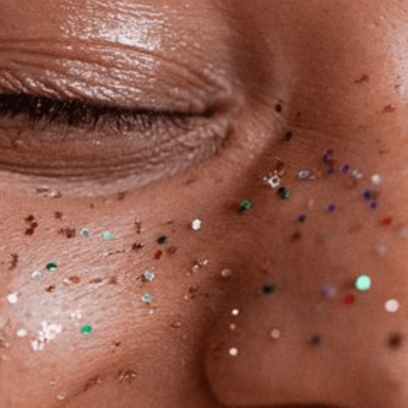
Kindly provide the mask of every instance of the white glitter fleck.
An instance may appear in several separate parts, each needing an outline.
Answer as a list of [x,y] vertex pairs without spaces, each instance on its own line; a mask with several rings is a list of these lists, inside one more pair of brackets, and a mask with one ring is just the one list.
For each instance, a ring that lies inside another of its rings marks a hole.
[[230,324],[230,326],[229,326],[231,330],[235,330],[236,328],[236,324],[232,324],[234,323]]
[[398,311],[399,307],[399,303],[398,301],[394,299],[390,299],[385,303],[385,307],[386,311],[390,313],[394,313]]
[[225,269],[221,272],[221,276],[224,278],[228,278],[227,277],[231,276],[232,272],[231,269]]
[[154,298],[151,294],[147,293],[144,293],[141,299],[142,299],[142,301],[146,303],[150,303]]
[[240,311],[239,313],[239,309],[233,309],[231,313],[234,317],[235,316],[239,315]]
[[38,271],[34,271],[31,276],[32,278],[35,282],[39,282],[41,279],[43,275],[42,272]]
[[152,270],[148,270],[143,274],[143,278],[145,281],[152,282],[156,277],[156,275],[154,271]]
[[353,170],[352,173],[351,172],[353,178],[360,179],[364,176],[363,175],[359,170]]
[[78,319],[78,320],[82,319],[82,316],[80,311],[78,310],[75,311],[70,314],[70,317],[73,319]]
[[229,350],[229,354],[232,356],[237,356],[238,354],[238,349],[233,347],[234,348],[230,348]]
[[55,339],[56,335],[62,332],[62,326],[60,325],[53,324],[49,324],[45,321],[44,320],[41,324],[43,329],[39,331],[37,339],[31,342],[32,348],[35,351],[44,349],[44,344],[49,342],[51,340]]
[[18,299],[18,293],[16,292],[14,293],[10,293],[12,294],[7,295],[7,299],[10,304],[14,304],[17,303]]
[[281,335],[280,331],[277,329],[273,329],[270,333],[271,337],[274,339],[279,339]]
[[27,334],[27,330],[23,328],[22,328],[18,330],[17,331],[17,336],[21,338],[25,337]]
[[376,174],[374,175],[373,175],[371,179],[373,183],[373,184],[378,185],[382,184],[383,179],[380,175]]
[[200,230],[202,225],[202,221],[200,219],[196,219],[191,222],[191,228],[195,231],[196,231]]
[[307,170],[303,170],[299,171],[297,175],[299,179],[307,179],[311,176],[311,172]]
[[66,399],[67,395],[68,394],[64,392],[60,392],[57,396],[57,399],[60,401],[62,401]]
[[269,175],[268,177],[264,177],[263,182],[264,180],[264,183],[269,185],[271,188],[276,189],[281,184],[281,180],[278,176],[274,175]]

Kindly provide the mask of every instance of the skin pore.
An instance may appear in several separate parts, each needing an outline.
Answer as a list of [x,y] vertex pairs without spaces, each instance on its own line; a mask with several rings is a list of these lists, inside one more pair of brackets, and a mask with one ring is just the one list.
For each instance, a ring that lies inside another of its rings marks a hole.
[[32,123],[22,114],[0,116],[0,392],[2,408],[43,407],[94,408],[268,408],[279,407],[406,408],[408,404],[408,368],[406,356],[408,278],[406,273],[407,221],[407,119],[406,97],[408,42],[408,1],[360,0],[262,0],[244,1],[198,0],[191,2],[156,0],[67,1],[63,2],[0,0],[0,94],[34,94],[39,110],[46,100],[78,100],[87,105],[188,114],[187,126],[158,123],[148,129],[119,131],[109,122],[103,126]]

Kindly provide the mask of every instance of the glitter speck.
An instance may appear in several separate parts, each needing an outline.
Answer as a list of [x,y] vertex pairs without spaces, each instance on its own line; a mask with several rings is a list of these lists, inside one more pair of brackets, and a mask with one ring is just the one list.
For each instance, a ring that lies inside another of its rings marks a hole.
[[371,285],[371,280],[369,276],[365,275],[361,275],[356,279],[355,284],[356,288],[360,291],[366,291],[370,289]]
[[232,272],[231,269],[225,269],[221,272],[221,276],[224,278],[228,278],[227,277],[231,276]]
[[371,190],[367,189],[365,191],[364,189],[363,195],[363,199],[366,201],[370,201],[373,195],[373,192]]
[[239,211],[243,212],[248,211],[252,208],[252,202],[248,200],[243,200],[242,202],[241,200]]
[[42,273],[39,271],[34,271],[31,276],[33,280],[33,281],[38,282],[40,281],[42,277]]
[[57,270],[57,266],[55,262],[50,262],[46,265],[46,269],[49,271],[53,271]]
[[195,231],[196,231],[200,230],[202,225],[202,221],[200,219],[196,219],[191,222],[191,228]]
[[353,170],[352,175],[353,178],[357,179],[361,179],[363,176],[363,174],[358,170]]
[[299,222],[304,223],[306,219],[306,215],[304,214],[300,214],[298,217]]
[[328,284],[326,284],[323,288],[322,293],[331,298],[335,296],[336,292],[336,290],[332,285]]
[[58,394],[57,399],[60,401],[62,401],[66,399],[67,395],[65,392],[62,392]]
[[231,313],[234,317],[235,316],[239,315],[240,311],[239,313],[239,309],[233,309]]
[[229,354],[232,356],[237,356],[238,354],[238,349],[233,347],[234,348],[230,348],[229,350]]
[[282,188],[279,188],[278,193],[280,195],[281,199],[285,200],[289,198],[291,195],[291,191],[288,189],[284,187],[280,187]]
[[92,327],[90,325],[86,325],[81,328],[81,332],[84,334],[90,334],[92,331]]
[[82,228],[79,233],[83,237],[89,237],[91,234],[91,230],[88,228]]
[[377,174],[373,175],[371,179],[373,184],[378,185],[380,185],[381,184],[383,180],[381,176]]
[[345,174],[349,171],[350,167],[346,164],[342,165],[340,168],[340,172],[344,174]]
[[236,324],[232,323],[233,324],[230,324],[229,328],[230,326],[230,330],[235,330],[236,328]]
[[143,278],[145,281],[149,281],[149,282],[153,281],[156,277],[156,275],[154,271],[153,270],[149,270],[144,273]]
[[109,240],[113,239],[114,236],[112,232],[108,231],[103,231],[101,235],[103,240]]
[[301,179],[307,179],[311,176],[311,172],[307,170],[300,170],[297,175],[298,178]]
[[7,299],[10,304],[14,304],[17,303],[18,299],[18,294],[16,293],[10,293],[12,294],[7,295]]
[[279,330],[277,329],[273,329],[270,333],[271,338],[275,339],[275,340],[280,338],[281,334]]
[[281,179],[277,176],[270,176],[264,178],[264,182],[270,186],[271,188],[276,189],[280,184],[281,183]]
[[27,334],[27,330],[23,328],[18,330],[17,331],[17,336],[21,338],[25,337]]
[[329,213],[333,213],[335,210],[335,205],[331,204],[328,206],[328,209]]
[[142,301],[145,303],[150,303],[154,298],[151,294],[147,293],[144,293],[142,297]]
[[385,303],[385,307],[386,311],[390,313],[394,313],[398,311],[399,309],[399,303],[398,301],[394,299],[390,299]]

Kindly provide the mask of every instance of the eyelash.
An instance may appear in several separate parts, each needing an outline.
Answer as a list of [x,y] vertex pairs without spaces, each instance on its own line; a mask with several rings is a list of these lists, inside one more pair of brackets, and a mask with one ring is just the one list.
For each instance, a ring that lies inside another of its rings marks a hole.
[[99,126],[103,128],[108,125],[119,132],[126,130],[145,133],[153,128],[153,126],[161,125],[167,130],[173,127],[188,131],[191,115],[182,112],[162,111],[156,111],[149,109],[139,109],[133,110],[128,108],[114,107],[85,103],[78,100],[58,100],[45,97],[20,93],[18,94],[0,94],[0,118],[14,118],[18,115],[22,115],[28,122],[29,126],[33,129],[42,122],[47,126],[52,125],[58,127],[64,126],[73,127],[85,127],[91,131],[97,130]]

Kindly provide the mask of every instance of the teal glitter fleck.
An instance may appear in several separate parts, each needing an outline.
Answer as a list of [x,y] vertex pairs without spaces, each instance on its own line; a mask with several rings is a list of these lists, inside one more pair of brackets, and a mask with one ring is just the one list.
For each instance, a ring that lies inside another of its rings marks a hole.
[[371,286],[371,280],[369,276],[365,275],[361,275],[356,279],[355,284],[356,288],[360,291],[368,291]]
[[167,238],[164,234],[163,236],[160,236],[157,241],[160,244],[165,244],[167,242]]
[[109,240],[113,239],[114,236],[112,232],[108,231],[103,231],[101,235],[102,235],[102,239],[105,240]]
[[90,325],[86,325],[81,328],[81,332],[84,334],[90,334],[92,331],[92,327]]
[[252,207],[252,202],[248,200],[243,200],[242,202],[241,200],[239,211],[249,211]]

